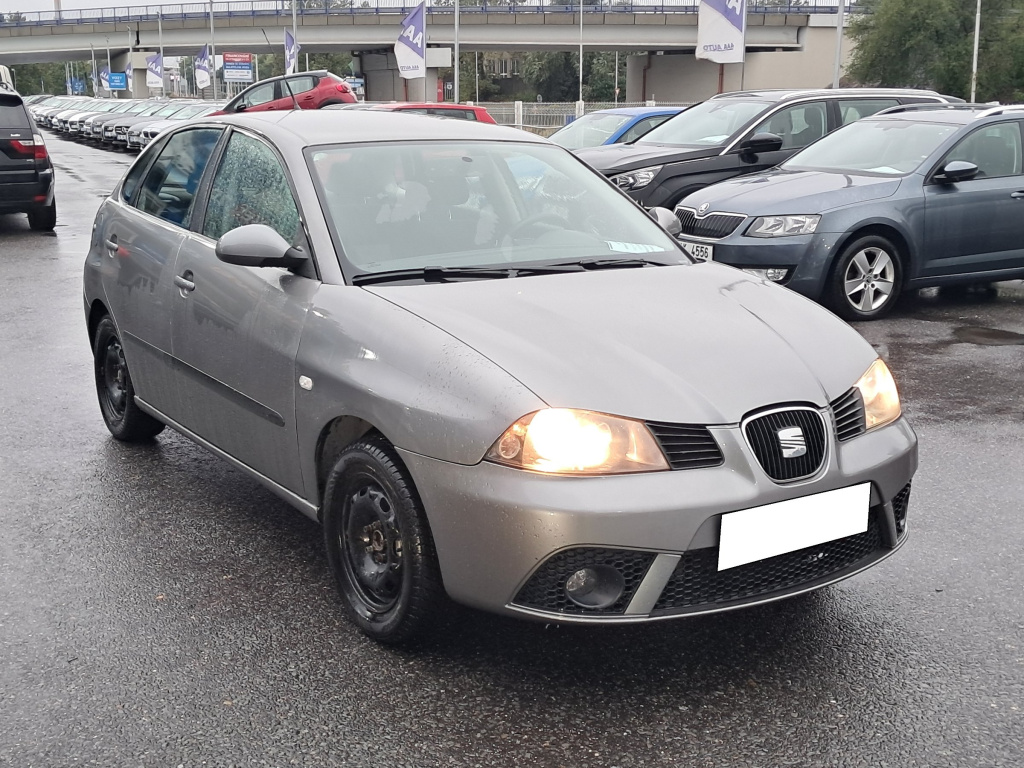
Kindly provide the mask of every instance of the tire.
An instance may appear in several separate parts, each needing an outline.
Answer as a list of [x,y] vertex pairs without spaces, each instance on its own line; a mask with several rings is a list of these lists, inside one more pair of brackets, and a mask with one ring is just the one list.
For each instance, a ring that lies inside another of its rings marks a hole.
[[433,541],[420,499],[407,472],[390,445],[380,436],[358,441],[343,451],[328,476],[324,494],[323,523],[327,557],[348,617],[367,635],[382,643],[395,645],[411,642],[423,636],[439,614],[444,595],[440,572]]
[[95,380],[101,413],[108,429],[115,439],[126,442],[141,442],[150,440],[162,431],[165,425],[139,409],[134,400],[134,389],[124,357],[122,346],[114,323],[108,315],[99,321],[95,334],[93,350]]
[[34,209],[28,213],[30,228],[35,231],[53,231],[56,225],[57,209],[55,197],[49,205]]
[[885,316],[897,302],[901,290],[903,278],[903,266],[898,249],[887,239],[876,235],[869,235],[855,239],[845,247],[837,260],[830,278],[828,299],[834,311],[846,320],[874,320]]

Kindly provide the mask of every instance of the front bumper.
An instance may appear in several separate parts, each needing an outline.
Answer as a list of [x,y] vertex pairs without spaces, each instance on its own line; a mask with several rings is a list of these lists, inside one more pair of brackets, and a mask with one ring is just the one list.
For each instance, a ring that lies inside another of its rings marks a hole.
[[[906,527],[892,501],[908,487],[917,466],[917,437],[903,418],[892,425],[837,444],[829,426],[829,451],[823,471],[811,480],[786,486],[770,480],[750,453],[738,426],[711,428],[726,460],[720,467],[594,478],[551,477],[483,462],[472,466],[456,465],[401,451],[426,508],[448,594],[457,601],[489,611],[569,623],[636,622],[724,610],[778,599],[845,578],[887,557],[904,542]],[[736,594],[712,589],[722,514],[867,482],[871,484],[871,540],[835,542],[840,555],[810,553],[819,566],[795,570],[780,559],[809,555],[799,551],[721,573],[744,577],[764,567],[799,574],[794,578],[764,581],[765,587]],[[564,598],[563,586],[568,575],[589,562],[609,563],[623,572],[627,584],[623,598],[605,611],[582,610]],[[710,597],[694,600],[685,585],[694,583]]]
[[748,237],[741,234],[748,224],[745,220],[733,235],[720,239],[707,239],[684,235],[679,237],[680,242],[713,246],[713,260],[740,268],[754,268],[783,267],[789,270],[786,278],[781,284],[812,299],[818,300],[824,293],[829,272],[838,246],[843,237],[844,233],[817,233],[810,235],[774,238],[762,238]]

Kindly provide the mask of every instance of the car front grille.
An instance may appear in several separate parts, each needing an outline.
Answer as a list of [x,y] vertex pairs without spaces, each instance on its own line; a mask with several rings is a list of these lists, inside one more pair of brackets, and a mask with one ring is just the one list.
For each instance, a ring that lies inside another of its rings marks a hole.
[[836,438],[840,441],[845,441],[864,433],[866,428],[863,399],[860,391],[857,387],[853,387],[846,393],[830,403],[835,423]]
[[652,615],[683,613],[714,607],[727,607],[731,604],[762,598],[826,580],[842,571],[876,558],[888,549],[882,541],[879,508],[871,508],[869,515],[869,526],[866,532],[718,572],[718,547],[688,550],[682,556],[653,610]]
[[[790,408],[772,411],[752,418],[744,424],[743,430],[750,448],[767,475],[777,482],[790,482],[811,476],[820,469],[826,457],[826,434],[824,421],[820,413],[811,408]],[[784,455],[780,431],[799,428],[805,447],[805,452],[801,455],[789,458]]]
[[705,216],[699,217],[693,208],[679,207],[674,211],[682,227],[681,235],[686,235],[710,239],[720,239],[732,234],[746,216],[735,214],[712,213]]
[[[513,602],[519,606],[557,613],[576,615],[606,615],[623,614],[654,558],[654,553],[629,550],[614,550],[598,548],[576,548],[555,554],[540,567],[520,590]],[[593,609],[581,607],[570,600],[565,590],[565,583],[569,576],[581,569],[601,565],[613,567],[622,574],[624,582],[623,593],[613,605],[603,609]]]
[[706,426],[656,422],[646,422],[666,456],[670,466],[674,470],[692,469],[718,466],[724,463],[724,458],[720,448]]

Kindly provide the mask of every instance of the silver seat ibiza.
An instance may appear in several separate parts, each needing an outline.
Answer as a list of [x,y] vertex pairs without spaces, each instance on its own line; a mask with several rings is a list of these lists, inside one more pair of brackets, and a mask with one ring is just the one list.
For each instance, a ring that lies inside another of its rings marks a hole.
[[797,294],[720,264],[692,262],[670,235],[674,218],[666,211],[645,212],[561,147],[517,130],[407,115],[299,111],[205,118],[164,133],[140,156],[97,213],[84,275],[85,306],[101,414],[115,439],[143,442],[169,426],[234,465],[323,525],[327,554],[348,614],[363,631],[383,642],[404,642],[422,633],[450,599],[482,609],[548,621],[586,623],[642,622],[737,608],[820,588],[882,561],[906,541],[908,499],[918,451],[888,367],[852,328]]

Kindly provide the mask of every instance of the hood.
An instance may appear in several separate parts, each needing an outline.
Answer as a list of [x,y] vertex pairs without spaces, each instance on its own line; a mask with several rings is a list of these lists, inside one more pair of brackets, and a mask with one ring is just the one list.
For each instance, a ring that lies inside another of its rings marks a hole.
[[573,152],[582,160],[597,170],[607,175],[657,165],[681,162],[715,156],[721,153],[721,147],[700,148],[638,142],[634,144],[618,144],[580,149]]
[[792,291],[760,281],[721,264],[701,264],[436,284],[370,287],[366,289],[439,327],[499,365],[550,406],[580,408],[641,419],[700,424],[734,424],[752,410],[780,403],[809,402],[821,407],[850,389],[878,355],[855,331],[833,315]]
[[775,170],[767,173],[740,177],[717,184],[689,195],[685,200],[686,207],[698,208],[707,202],[711,211],[741,213],[749,215],[791,214],[808,214],[819,213],[852,204],[889,197],[895,193],[901,184],[901,178],[846,174],[833,172],[798,170]]

